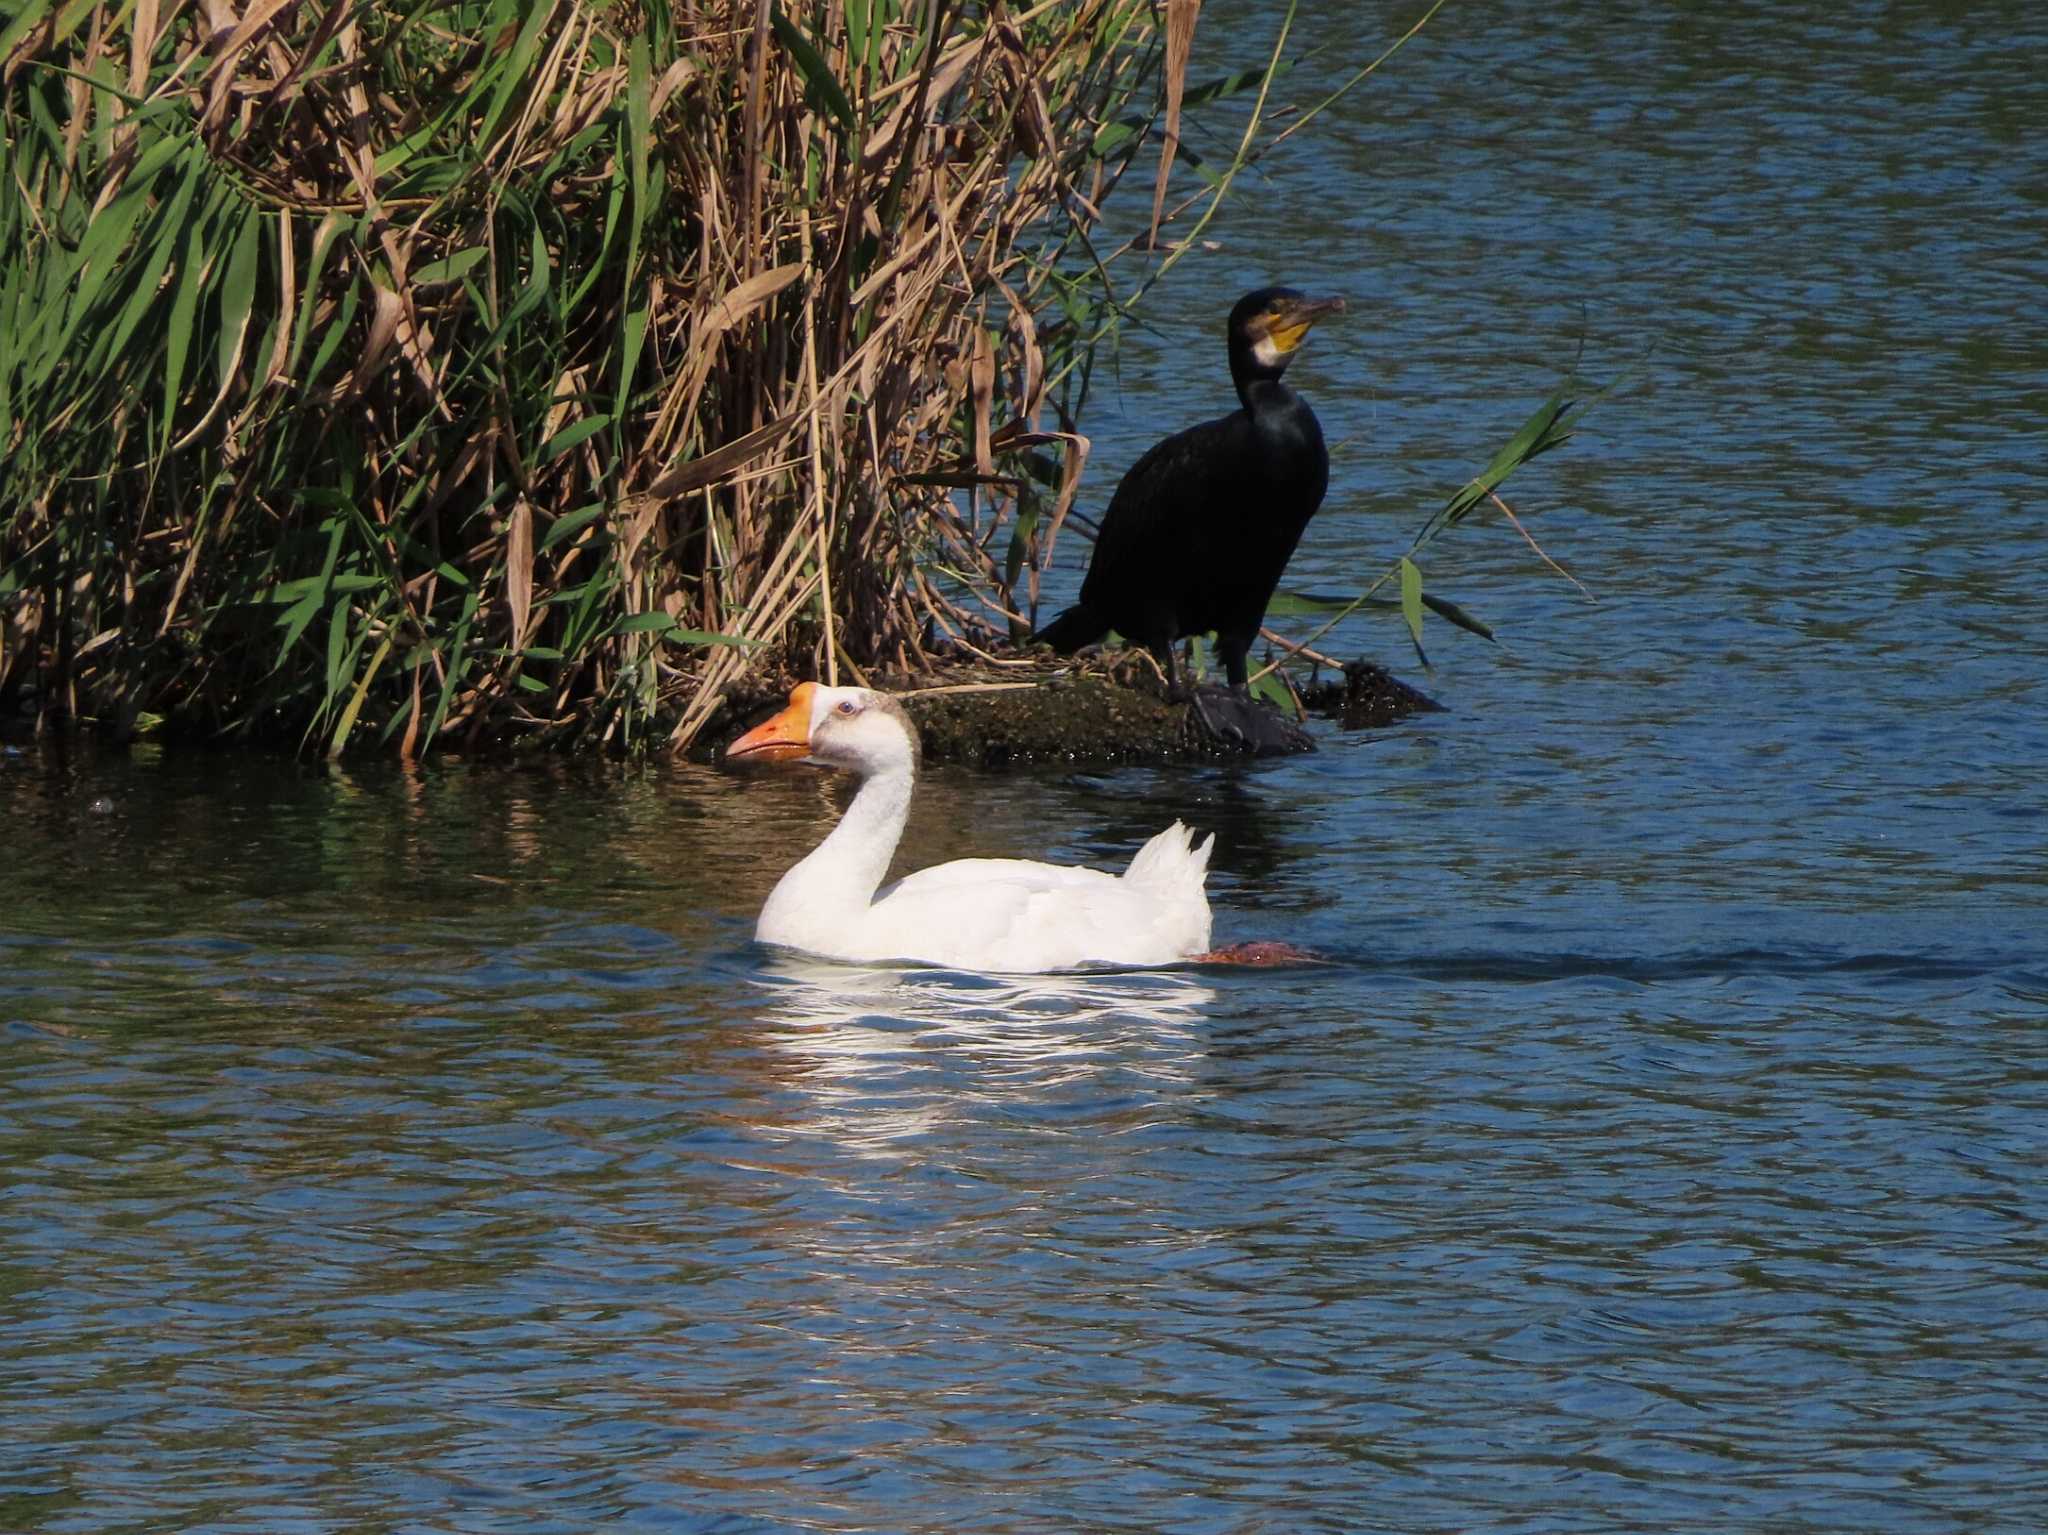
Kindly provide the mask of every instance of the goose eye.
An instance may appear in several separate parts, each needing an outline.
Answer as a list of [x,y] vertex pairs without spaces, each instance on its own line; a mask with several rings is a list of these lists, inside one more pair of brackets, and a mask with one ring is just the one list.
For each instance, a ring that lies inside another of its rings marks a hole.
[[836,713],[842,716],[851,717],[858,712],[858,705],[853,700],[844,700],[836,705]]

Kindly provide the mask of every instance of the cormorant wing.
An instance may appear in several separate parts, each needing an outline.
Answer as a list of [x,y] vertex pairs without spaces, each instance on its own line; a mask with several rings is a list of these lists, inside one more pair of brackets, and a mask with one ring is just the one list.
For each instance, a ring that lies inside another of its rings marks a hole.
[[1227,468],[1243,454],[1237,439],[1248,423],[1243,413],[1238,412],[1185,429],[1154,444],[1123,476],[1102,519],[1081,599],[1087,603],[1105,602],[1114,593],[1159,580],[1161,563],[1173,563],[1174,544],[1191,530],[1176,525],[1226,491]]

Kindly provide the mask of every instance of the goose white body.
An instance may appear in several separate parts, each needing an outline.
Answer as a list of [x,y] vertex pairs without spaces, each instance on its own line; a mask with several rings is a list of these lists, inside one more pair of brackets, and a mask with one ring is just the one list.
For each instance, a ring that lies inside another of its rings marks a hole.
[[756,931],[760,941],[855,964],[904,960],[995,973],[1040,973],[1093,966],[1160,966],[1192,958],[1210,948],[1210,914],[1204,886],[1213,837],[1198,845],[1179,821],[1144,844],[1123,873],[1016,859],[964,859],[927,868],[880,888],[908,816],[918,756],[915,729],[895,699],[865,690],[799,686],[787,710],[729,747],[732,757],[795,757],[856,770],[864,780],[852,805],[825,841],[781,878],[763,908]]

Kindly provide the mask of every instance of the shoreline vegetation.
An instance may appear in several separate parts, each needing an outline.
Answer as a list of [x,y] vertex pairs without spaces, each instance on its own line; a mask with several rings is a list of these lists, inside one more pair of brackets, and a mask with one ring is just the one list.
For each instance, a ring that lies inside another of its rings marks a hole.
[[[1364,79],[1272,126],[1291,10],[1264,68],[1202,81],[1188,72],[1200,0],[849,0],[257,5],[243,11],[141,0],[127,5],[0,5],[6,196],[0,220],[0,715],[37,727],[283,742],[310,753],[593,747],[683,751],[798,676],[901,687],[1037,676],[1047,668],[1015,649],[1037,609],[1039,578],[1082,488],[1089,443],[1077,428],[1099,347],[1198,237],[1239,171]],[[1486,626],[1423,588],[1415,550],[1484,504],[1515,465],[1565,440],[1583,405],[1562,389],[1359,599],[1290,598],[1286,616],[1334,621],[1368,601],[1399,608],[1418,646],[1425,609],[1483,635]],[[1196,156],[1182,128],[1204,111],[1228,115],[1228,158]],[[1110,242],[1110,198],[1137,235]],[[1263,686],[1291,695],[1274,662]]]

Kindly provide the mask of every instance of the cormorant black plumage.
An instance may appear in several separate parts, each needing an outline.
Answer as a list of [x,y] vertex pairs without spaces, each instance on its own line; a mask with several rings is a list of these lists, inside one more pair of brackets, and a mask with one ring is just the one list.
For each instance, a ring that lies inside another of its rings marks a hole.
[[1184,693],[1175,640],[1211,631],[1232,689],[1246,688],[1248,651],[1294,548],[1327,489],[1328,458],[1319,425],[1308,405],[1281,378],[1304,334],[1322,315],[1343,309],[1342,300],[1312,300],[1291,289],[1275,287],[1248,293],[1231,311],[1228,328],[1230,370],[1242,408],[1231,414],[1181,431],[1150,448],[1123,476],[1104,515],[1079,601],[1033,637],[1065,654],[1095,642],[1112,629],[1152,650]]

